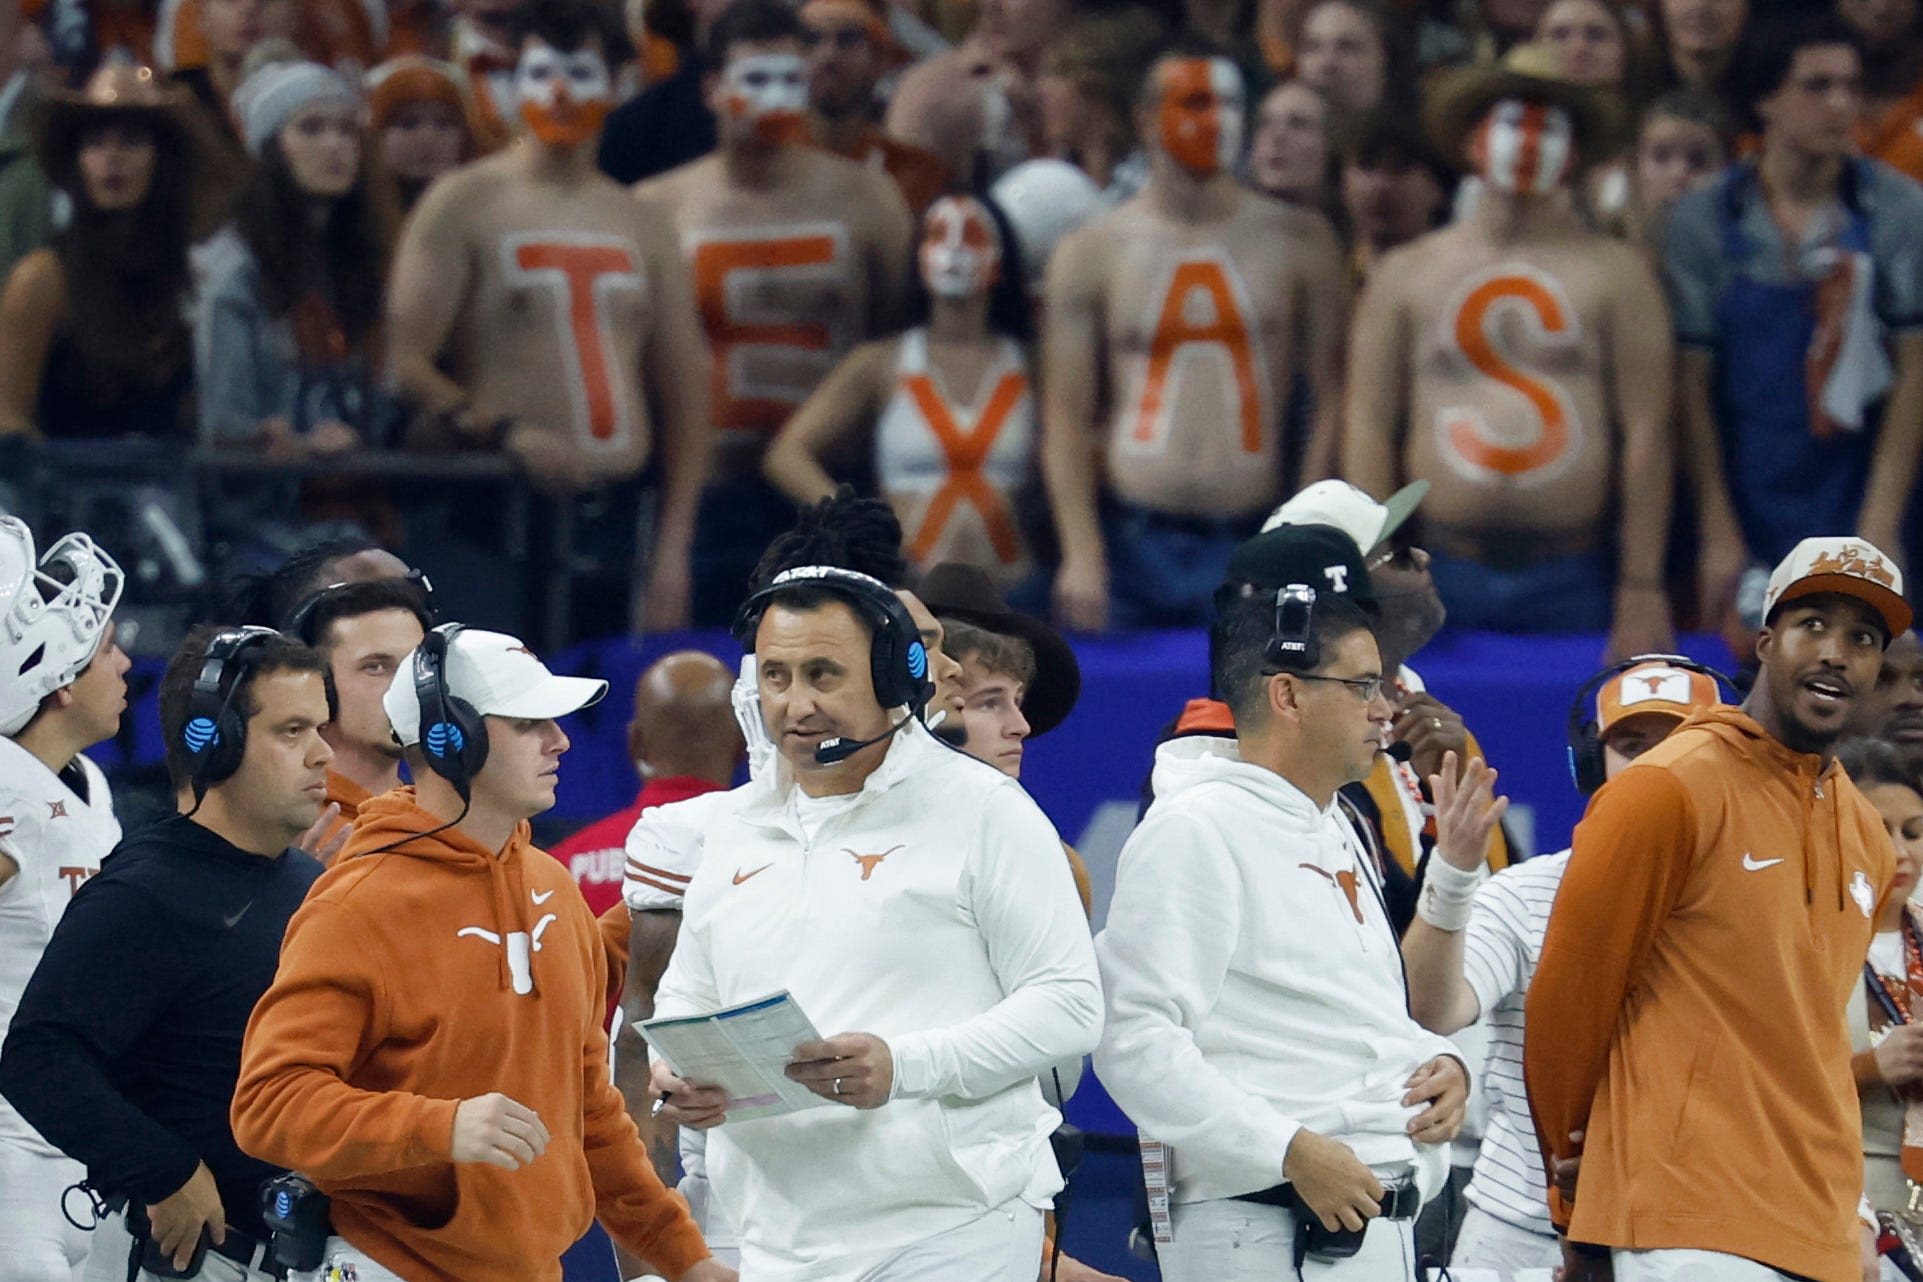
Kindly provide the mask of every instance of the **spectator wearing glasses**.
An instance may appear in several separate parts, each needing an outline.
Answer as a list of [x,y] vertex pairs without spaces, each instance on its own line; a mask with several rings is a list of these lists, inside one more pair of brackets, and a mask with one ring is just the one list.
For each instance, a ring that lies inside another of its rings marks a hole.
[[918,219],[952,183],[952,173],[935,153],[887,135],[875,122],[877,84],[894,59],[895,47],[887,27],[889,4],[867,0],[809,0],[799,8],[808,60],[808,90],[811,134],[815,143],[832,153],[887,173],[894,181],[911,213]]

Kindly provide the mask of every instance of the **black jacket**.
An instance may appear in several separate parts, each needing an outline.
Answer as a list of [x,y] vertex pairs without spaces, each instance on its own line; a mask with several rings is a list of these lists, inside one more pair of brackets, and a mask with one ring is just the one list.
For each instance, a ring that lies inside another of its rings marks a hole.
[[94,1187],[153,1203],[177,1191],[203,1161],[217,1180],[228,1225],[258,1236],[263,1232],[257,1205],[258,1185],[278,1171],[240,1152],[228,1123],[247,1020],[273,978],[286,925],[322,869],[311,857],[293,850],[272,859],[242,851],[192,820],[173,815],[123,840],[73,898],[25,990],[0,1055],[0,1093],[52,1145],[86,1165]]

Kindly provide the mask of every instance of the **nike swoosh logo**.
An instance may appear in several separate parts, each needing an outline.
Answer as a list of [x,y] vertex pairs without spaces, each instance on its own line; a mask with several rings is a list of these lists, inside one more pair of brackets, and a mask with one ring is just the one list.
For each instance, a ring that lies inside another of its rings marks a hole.
[[738,886],[772,866],[771,863],[746,873],[738,872],[733,876],[733,884]]
[[552,890],[542,893],[530,892],[531,898],[533,902],[536,906],[543,905],[555,892]]
[[1782,863],[1784,859],[1780,858],[1759,861],[1754,859],[1753,855],[1746,852],[1742,860],[1742,867],[1748,871],[1758,871]]
[[223,923],[226,928],[230,929],[237,925],[242,918],[249,912],[254,902],[250,900],[246,905],[230,916],[223,917]]

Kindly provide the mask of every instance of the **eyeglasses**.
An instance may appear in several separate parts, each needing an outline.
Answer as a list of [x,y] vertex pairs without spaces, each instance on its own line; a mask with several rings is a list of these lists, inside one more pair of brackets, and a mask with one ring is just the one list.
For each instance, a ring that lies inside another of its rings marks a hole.
[[1412,567],[1414,563],[1412,549],[1404,545],[1394,544],[1380,550],[1365,562],[1365,569],[1371,573],[1394,564],[1399,564],[1407,568]]
[[1343,685],[1356,692],[1365,703],[1373,703],[1380,696],[1385,679],[1380,676],[1364,678],[1347,678],[1329,675],[1289,672],[1285,674],[1299,679],[1324,682]]

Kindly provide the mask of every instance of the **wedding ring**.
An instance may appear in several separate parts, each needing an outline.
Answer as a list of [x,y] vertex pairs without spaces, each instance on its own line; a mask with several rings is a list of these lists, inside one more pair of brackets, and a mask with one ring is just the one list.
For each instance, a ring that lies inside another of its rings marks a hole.
[[833,1094],[839,1097],[842,1093],[842,1078],[836,1077],[832,1083]]
[[1439,730],[1443,728],[1443,722],[1441,718],[1437,717],[1432,717],[1432,726],[1434,729]]

